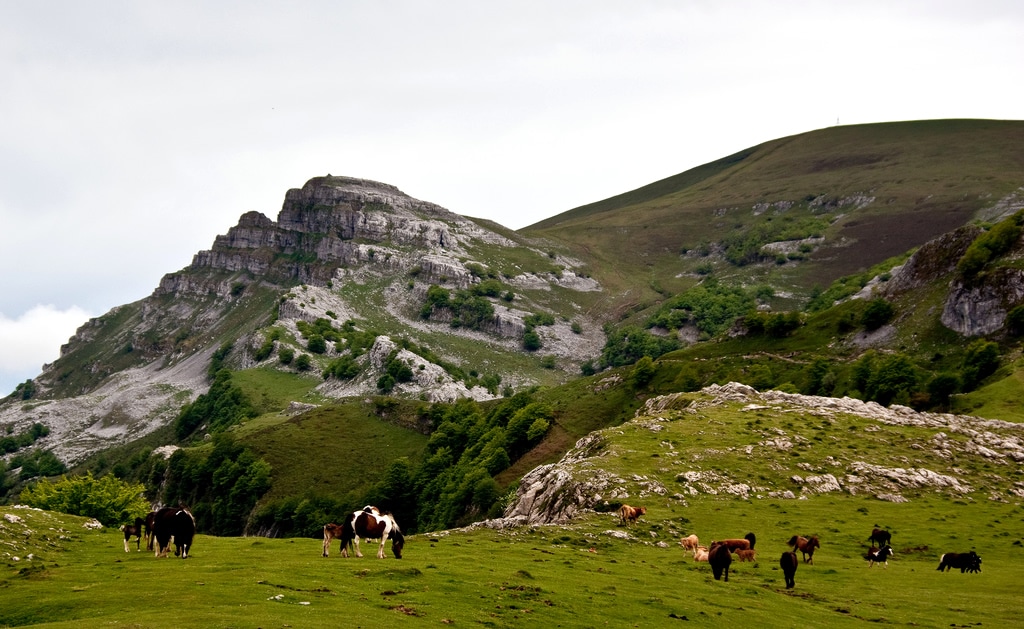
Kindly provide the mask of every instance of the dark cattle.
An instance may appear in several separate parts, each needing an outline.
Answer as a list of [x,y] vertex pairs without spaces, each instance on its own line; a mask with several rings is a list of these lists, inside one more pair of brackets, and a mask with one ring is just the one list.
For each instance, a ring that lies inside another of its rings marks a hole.
[[868,550],[864,557],[868,562],[868,566],[871,567],[876,563],[884,563],[887,569],[888,562],[888,558],[894,555],[894,553],[890,545],[886,544],[877,549],[873,548]]
[[153,533],[157,511],[152,511],[146,516],[144,528],[147,545],[147,551],[154,551],[154,537]]
[[820,548],[820,543],[817,536],[813,536],[806,538],[802,536],[795,535],[789,540],[788,545],[799,551],[803,554],[803,558],[806,563],[813,563],[813,556],[815,549]]
[[942,555],[937,570],[942,571],[947,571],[951,569],[959,568],[961,573],[968,572],[981,572],[981,558],[974,550],[967,553],[947,553]]
[[184,507],[167,507],[156,512],[153,531],[157,544],[155,556],[164,558],[168,554],[171,541],[176,545],[174,556],[180,556],[184,559],[188,557],[196,531],[195,519],[188,509]]
[[129,541],[132,536],[136,536],[137,551],[141,550],[141,539],[145,522],[142,518],[136,518],[134,524],[124,525],[118,528],[124,533],[124,549],[126,553],[129,552]]
[[891,543],[891,533],[886,530],[880,529],[876,527],[873,530],[868,540],[874,547],[876,544],[880,547]]
[[718,543],[713,543],[708,553],[708,560],[711,566],[714,578],[719,581],[724,573],[724,581],[728,582],[729,567],[730,567],[732,560],[731,552],[726,545]]
[[782,552],[780,559],[780,567],[784,574],[787,589],[795,587],[795,575],[799,562],[796,553],[791,551]]
[[618,511],[623,525],[628,525],[636,522],[639,517],[646,514],[646,507],[633,507],[629,505],[623,504]]
[[332,537],[339,536],[341,541],[341,557],[348,557],[349,548],[354,544],[355,557],[362,557],[359,547],[359,538],[374,539],[381,539],[377,557],[381,559],[385,558],[385,543],[389,538],[392,542],[392,551],[396,559],[401,559],[405,540],[397,522],[390,513],[380,514],[376,508],[369,508],[348,514],[343,525],[326,525],[324,531],[324,556],[327,556],[327,548]]

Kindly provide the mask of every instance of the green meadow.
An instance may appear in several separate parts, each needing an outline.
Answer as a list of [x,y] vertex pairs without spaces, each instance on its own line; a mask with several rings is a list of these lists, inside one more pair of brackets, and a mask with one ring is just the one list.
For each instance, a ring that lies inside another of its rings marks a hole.
[[[570,526],[525,527],[509,532],[479,530],[409,536],[403,560],[377,560],[364,542],[364,558],[341,558],[336,547],[323,559],[320,539],[218,538],[199,535],[190,559],[156,558],[144,551],[124,553],[119,530],[84,530],[81,518],[3,507],[0,513],[20,516],[34,532],[16,539],[34,554],[33,559],[6,557],[0,566],[0,627],[370,627],[423,626],[668,627],[677,626],[839,627],[873,624],[926,627],[1018,627],[1024,552],[1018,544],[1022,509],[999,502],[958,509],[941,499],[894,505],[862,498],[820,497],[804,501],[694,501],[686,509],[650,505],[648,516],[629,530],[630,540],[611,537],[606,531],[626,531],[610,514],[594,514]],[[718,537],[759,530],[757,562],[733,564],[729,582],[714,581],[707,563],[695,563],[673,535],[685,519],[687,529]],[[789,531],[819,531],[823,543],[812,564],[800,564],[794,589],[786,591],[777,562]],[[885,567],[868,568],[860,555],[873,522],[900,522],[893,530],[897,556]],[[984,558],[982,573],[936,572],[940,551],[976,547]],[[13,524],[4,521],[3,545],[10,547]]]

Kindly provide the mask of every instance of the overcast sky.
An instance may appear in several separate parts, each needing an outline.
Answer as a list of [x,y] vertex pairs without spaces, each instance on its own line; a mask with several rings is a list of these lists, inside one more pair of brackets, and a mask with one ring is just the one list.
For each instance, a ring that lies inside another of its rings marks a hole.
[[180,270],[251,209],[275,219],[287,190],[326,173],[375,179],[461,214],[488,218],[517,229],[577,206],[615,195],[768,140],[834,125],[934,118],[1024,119],[1024,4],[1017,0],[816,2],[558,0],[396,2],[302,1],[189,2],[0,0],[0,397],[59,356],[59,348],[86,319],[148,296],[165,273]]

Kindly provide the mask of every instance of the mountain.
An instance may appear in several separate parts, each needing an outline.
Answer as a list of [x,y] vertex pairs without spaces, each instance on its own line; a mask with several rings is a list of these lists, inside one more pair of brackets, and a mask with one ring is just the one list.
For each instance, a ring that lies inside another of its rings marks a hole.
[[[327,399],[377,393],[379,378],[394,358],[414,367],[410,376],[388,392],[430,400],[491,399],[505,389],[562,382],[580,361],[597,356],[604,341],[600,321],[585,313],[579,297],[602,290],[598,282],[574,271],[580,263],[497,225],[462,217],[430,203],[410,198],[393,186],[359,179],[327,176],[310,179],[302,188],[288,191],[276,222],[256,212],[245,213],[227,235],[217,236],[211,249],[197,253],[189,267],[165,276],[151,296],[86,322],[33,383],[34,394],[29,402],[9,398],[0,411],[0,421],[17,431],[38,421],[50,428],[52,448],[61,459],[72,463],[95,451],[142,436],[172,422],[182,405],[208,389],[207,373],[211,360],[223,347],[226,363],[239,370],[274,365],[307,377],[321,376],[340,355],[356,358],[352,376],[330,379],[317,386],[313,396]],[[322,336],[335,325],[332,347],[309,350],[307,336]],[[523,338],[529,328],[537,338],[531,351],[523,351]],[[305,327],[319,321],[327,327],[311,335]]]
[[611,306],[618,315],[642,310],[692,286],[702,274],[711,271],[728,280],[746,284],[767,283],[776,289],[778,305],[787,308],[802,303],[816,287],[825,288],[838,278],[860,272],[974,220],[993,221],[1024,207],[1024,123],[1019,121],[937,120],[833,127],[770,141],[615,197],[570,210],[520,230],[525,235],[545,238],[563,245],[581,260],[613,297]]
[[[1015,419],[1024,314],[1023,220],[1024,122],[953,120],[836,127],[775,140],[607,200],[574,209],[516,232],[494,223],[458,215],[383,183],[326,175],[288,192],[276,220],[251,211],[183,269],[166,275],[151,296],[87,322],[40,375],[0,403],[0,417],[17,457],[32,441],[79,469],[125,473],[165,489],[176,462],[150,463],[151,451],[165,458],[178,447],[231,459],[245,446],[275,471],[263,500],[327,518],[330,509],[302,505],[326,497],[349,506],[375,495],[374,483],[447,478],[423,489],[448,501],[420,523],[424,529],[481,519],[499,507],[522,476],[559,458],[581,437],[627,420],[649,398],[735,381],[758,388]],[[344,488],[333,482],[342,469],[352,471],[361,456],[373,458],[375,472]],[[248,519],[249,531],[273,531],[293,513]]]

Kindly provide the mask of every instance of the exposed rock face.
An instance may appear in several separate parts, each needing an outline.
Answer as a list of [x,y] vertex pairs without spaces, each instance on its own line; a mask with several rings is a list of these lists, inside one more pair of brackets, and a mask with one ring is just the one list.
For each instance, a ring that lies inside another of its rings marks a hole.
[[882,295],[896,295],[950,275],[956,268],[958,260],[962,257],[971,243],[982,231],[978,226],[965,226],[926,243],[915,252],[905,264],[892,272],[891,278],[880,287]]
[[998,268],[980,277],[977,282],[967,285],[961,280],[954,283],[950,290],[941,315],[941,322],[949,328],[965,336],[976,336],[990,334],[1004,327],[1009,310],[1024,301],[1024,271],[1012,268]]

